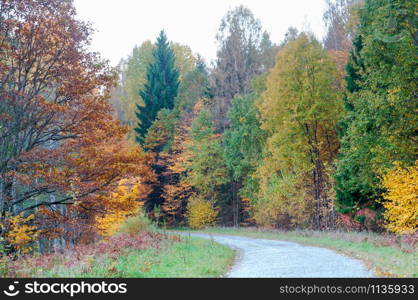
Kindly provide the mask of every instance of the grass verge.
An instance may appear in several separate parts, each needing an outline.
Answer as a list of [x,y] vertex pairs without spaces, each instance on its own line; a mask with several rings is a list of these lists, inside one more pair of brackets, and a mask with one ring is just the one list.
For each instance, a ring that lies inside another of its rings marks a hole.
[[[224,228],[209,228],[203,231],[207,233],[235,235],[257,238],[282,240],[291,241],[306,245],[329,248],[341,253],[364,261],[368,267],[374,271],[377,276],[384,277],[418,277],[418,252],[415,245],[405,244],[400,240],[393,237],[388,237],[374,233],[366,232],[321,231],[299,230],[285,232],[276,230],[267,230],[252,228]],[[190,231],[190,229],[183,229],[185,231]]]
[[[142,252],[143,253],[133,252],[129,253],[119,259],[115,268],[121,272],[119,277],[133,277],[138,278],[142,277],[153,278],[171,278],[180,277],[184,278],[213,277],[221,277],[226,273],[232,262],[235,255],[233,250],[225,246],[202,239],[192,238],[183,238],[182,242],[176,243],[164,248],[158,253],[154,250]],[[134,267],[136,263],[140,268]]]
[[234,250],[222,245],[204,239],[166,235],[157,233],[138,235],[130,235],[122,234],[94,245],[79,247],[65,253],[22,258],[10,266],[11,271],[7,277],[44,277],[49,278],[62,277],[85,278],[93,277],[154,278],[220,277],[227,272],[235,256]]

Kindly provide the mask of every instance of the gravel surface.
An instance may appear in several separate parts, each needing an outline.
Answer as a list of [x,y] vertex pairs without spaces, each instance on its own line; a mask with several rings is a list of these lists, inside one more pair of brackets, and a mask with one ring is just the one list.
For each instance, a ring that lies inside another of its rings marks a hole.
[[367,269],[365,265],[360,261],[337,253],[331,250],[323,248],[306,246],[291,242],[274,240],[258,239],[237,236],[219,235],[196,233],[184,233],[182,234],[205,238],[210,238],[217,242],[228,246],[238,251],[237,259],[226,277],[248,277],[252,278],[257,277],[315,277],[374,277],[373,272]]

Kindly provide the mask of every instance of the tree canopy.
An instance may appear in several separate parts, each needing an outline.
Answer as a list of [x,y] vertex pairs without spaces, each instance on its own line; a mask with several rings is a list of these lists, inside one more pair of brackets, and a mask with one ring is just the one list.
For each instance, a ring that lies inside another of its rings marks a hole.
[[137,141],[143,143],[146,134],[148,129],[152,124],[160,110],[164,108],[171,109],[174,107],[174,100],[177,96],[179,84],[178,80],[179,76],[178,70],[175,67],[175,55],[170,46],[164,31],[161,31],[156,43],[156,47],[153,53],[153,63],[149,64],[147,68],[147,81],[139,94],[144,102],[144,105],[137,104],[137,109],[138,127],[134,128],[137,134]]

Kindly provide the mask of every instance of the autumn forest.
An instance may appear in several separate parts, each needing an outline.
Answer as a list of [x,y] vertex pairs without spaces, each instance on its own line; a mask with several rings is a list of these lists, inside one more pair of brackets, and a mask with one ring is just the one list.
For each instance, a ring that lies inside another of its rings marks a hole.
[[31,276],[33,271],[13,269],[19,261],[39,261],[39,255],[47,256],[71,250],[95,254],[90,245],[106,243],[138,249],[179,242],[173,237],[159,231],[180,228],[199,230],[217,226],[258,228],[286,231],[295,230],[361,232],[365,231],[398,239],[408,239],[415,248],[418,232],[417,47],[418,43],[416,2],[401,0],[329,0],[323,17],[326,34],[321,40],[311,32],[290,27],[281,41],[273,41],[260,20],[245,6],[238,6],[226,12],[218,24],[217,43],[216,59],[210,63],[186,45],[171,41],[163,27],[155,40],[142,42],[114,68],[89,48],[93,26],[78,19],[72,0],[0,0],[0,276]]

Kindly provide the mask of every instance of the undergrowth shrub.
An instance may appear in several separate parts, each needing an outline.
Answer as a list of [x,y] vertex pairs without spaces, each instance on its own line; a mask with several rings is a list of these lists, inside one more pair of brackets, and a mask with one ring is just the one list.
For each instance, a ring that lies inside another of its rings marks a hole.
[[60,272],[61,268],[70,269],[85,269],[86,275],[88,272],[88,266],[99,263],[103,259],[115,260],[132,250],[161,249],[161,245],[163,241],[174,242],[178,242],[178,239],[170,235],[162,234],[155,232],[143,232],[139,234],[118,234],[97,242],[88,244],[80,244],[71,249],[69,249],[63,253],[55,253],[40,255],[39,254],[27,255],[16,260],[9,260],[8,265],[5,272],[7,277],[42,277],[46,274],[49,276],[54,276],[55,272]]
[[383,178],[383,184],[387,191],[383,196],[386,200],[383,204],[386,210],[384,214],[387,221],[386,229],[398,234],[411,234],[417,231],[418,225],[418,161],[414,164],[416,165],[404,168],[397,164],[395,168],[387,173]]
[[38,236],[37,227],[31,224],[35,218],[33,214],[26,217],[21,214],[19,215],[13,216],[8,219],[9,225],[7,229],[6,238],[12,247],[13,246],[16,251],[15,255],[23,255],[29,253],[34,249],[32,247],[34,242],[37,240]]
[[127,218],[120,226],[117,232],[120,233],[133,234],[137,234],[145,232],[150,232],[155,231],[156,227],[155,226],[149,218],[142,212],[141,212],[136,215]]
[[189,200],[187,211],[187,214],[189,226],[193,229],[202,229],[210,226],[214,226],[216,222],[216,218],[218,213],[214,207],[213,207],[212,203],[200,198],[194,197]]

